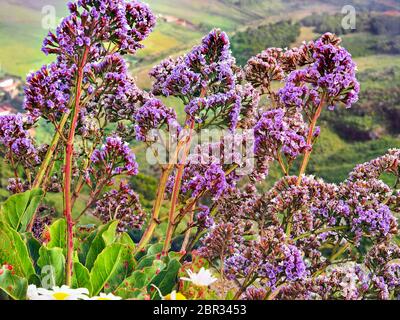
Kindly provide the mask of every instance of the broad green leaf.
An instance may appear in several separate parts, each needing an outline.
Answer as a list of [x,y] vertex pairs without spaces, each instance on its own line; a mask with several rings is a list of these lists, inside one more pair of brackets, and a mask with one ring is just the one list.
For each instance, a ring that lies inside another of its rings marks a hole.
[[42,282],[45,281],[50,286],[60,286],[64,284],[65,276],[65,258],[63,254],[63,250],[60,248],[54,248],[40,247],[39,254],[38,265],[41,269],[42,273],[41,274]]
[[90,273],[90,277],[93,289],[91,293],[93,296],[98,295],[103,288],[106,293],[114,291],[126,278],[131,271],[133,264],[132,255],[128,246],[116,243],[105,248],[102,253],[98,256]]
[[146,287],[151,283],[155,276],[161,272],[165,267],[165,263],[160,260],[155,260],[152,266],[133,272],[131,276],[124,280],[119,287],[118,290],[125,291],[131,291],[135,289],[141,289]]
[[26,299],[26,295],[28,284],[27,280],[16,275],[15,275],[9,270],[5,267],[0,268],[0,290],[4,291],[8,296],[15,300],[22,300]]
[[[154,285],[158,287],[163,295],[167,295],[172,292],[173,288],[177,285],[177,275],[181,267],[181,263],[177,260],[171,260],[168,265],[167,268],[160,272],[152,281],[148,287],[149,292],[151,289],[151,285]],[[158,292],[153,292],[152,298],[158,296]]]
[[152,266],[153,262],[158,259],[156,255],[152,255],[150,256],[146,256],[141,259],[138,263],[137,268],[139,270]]
[[128,233],[124,232],[119,236],[118,243],[124,244],[127,245],[133,249],[137,246],[135,244],[134,242],[131,237],[130,237]]
[[126,300],[129,299],[145,300],[145,297],[148,296],[147,290],[145,289],[138,289],[134,288],[129,290],[125,289],[118,290],[116,291],[116,295]]
[[40,269],[37,264],[37,262],[39,258],[39,252],[41,245],[39,241],[31,234],[33,233],[27,233],[23,234],[28,249],[29,255],[33,261],[34,267],[37,274],[41,273],[40,272]]
[[13,266],[16,273],[16,275],[27,278],[28,279],[30,275],[34,274],[35,272],[32,261],[29,256],[28,250],[26,245],[21,236],[18,232],[12,229],[6,224],[4,222],[0,222],[0,265],[7,263]]
[[147,253],[148,256],[152,255],[156,255],[157,254],[162,253],[163,247],[163,243],[156,243],[158,244],[151,245],[148,250]]
[[92,231],[89,235],[76,245],[78,252],[79,261],[84,265],[86,265],[86,261],[88,253],[93,242],[98,232],[98,230]]
[[25,232],[33,216],[34,215],[41,200],[43,193],[41,189],[34,189],[26,192],[14,195],[8,198],[1,206],[0,212],[3,220],[12,228],[17,231],[21,232]]
[[91,245],[86,258],[86,267],[91,270],[98,256],[106,247],[114,242],[116,238],[116,229],[119,221],[112,221],[102,227],[96,235]]
[[48,248],[55,248],[57,247],[63,249],[63,250],[65,254],[66,244],[66,240],[67,224],[65,219],[59,219],[54,222],[53,222],[49,228],[50,236],[50,240],[48,244],[47,245]]
[[92,287],[90,279],[90,274],[88,269],[82,264],[78,261],[75,261],[73,266],[72,287],[73,288],[86,288],[90,291],[92,291]]

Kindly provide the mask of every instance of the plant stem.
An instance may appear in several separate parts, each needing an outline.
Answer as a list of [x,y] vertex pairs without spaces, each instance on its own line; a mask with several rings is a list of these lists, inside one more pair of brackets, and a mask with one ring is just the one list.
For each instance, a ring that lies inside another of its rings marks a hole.
[[[190,236],[192,231],[192,228],[190,227],[186,230],[184,240],[181,247],[181,252],[185,252],[188,246],[190,240]],[[190,226],[193,224],[194,218],[195,205],[193,205],[190,209],[190,213],[188,225]]]
[[[32,188],[33,189],[39,188],[42,184],[51,171],[49,168],[51,163],[52,163],[55,151],[56,150],[61,137],[60,133],[63,129],[69,117],[69,112],[66,112],[62,117],[59,127],[60,130],[56,130],[52,141],[48,149],[45,157],[39,169],[35,179],[33,183]],[[27,230],[27,231],[31,233],[37,213],[36,210],[32,217]]]
[[334,231],[346,230],[349,227],[345,226],[337,226],[339,227],[334,227],[323,229],[318,230],[314,232],[309,232],[299,236],[293,239],[293,241],[297,241],[302,239],[310,237],[312,235],[316,235],[327,232]]
[[80,110],[80,101],[82,93],[82,85],[84,73],[83,69],[86,63],[89,51],[89,47],[86,46],[84,51],[83,56],[77,71],[75,102],[73,113],[73,117],[71,123],[66,147],[64,175],[64,213],[67,223],[67,242],[66,273],[66,285],[71,286],[72,277],[74,244],[73,243],[73,230],[74,222],[72,216],[72,197],[71,193],[72,181],[73,159],[75,134]]
[[[186,160],[190,150],[190,146],[193,134],[195,122],[193,118],[190,123],[190,131],[186,141],[183,155],[179,165],[178,166],[178,170],[176,175],[172,194],[170,211],[169,212],[169,221],[165,240],[163,250],[164,255],[169,251],[175,226],[175,213],[180,192],[184,170]],[[179,155],[179,147],[177,151]]]
[[59,130],[56,130],[55,134],[46,154],[45,158],[42,163],[37,174],[34,182],[32,187],[33,189],[38,188],[39,188],[43,181],[44,180],[47,169],[53,157],[55,151],[58,145],[59,141],[61,137],[60,133],[63,129],[69,117],[69,111],[62,116],[59,126]]
[[159,215],[162,203],[164,199],[165,191],[167,182],[171,171],[172,171],[172,167],[168,166],[169,167],[163,167],[160,179],[159,187],[157,193],[156,199],[153,207],[151,220],[148,225],[136,249],[136,253],[139,252],[146,247],[146,246],[150,241],[159,222]]
[[[307,145],[311,146],[315,128],[318,120],[322,112],[325,102],[325,95],[323,94],[319,105],[310,124],[310,126],[307,139]],[[312,152],[312,148],[311,150],[306,151],[303,160],[300,171],[298,176],[297,185],[298,186],[300,186],[302,180],[302,176],[305,174],[310,158]]]

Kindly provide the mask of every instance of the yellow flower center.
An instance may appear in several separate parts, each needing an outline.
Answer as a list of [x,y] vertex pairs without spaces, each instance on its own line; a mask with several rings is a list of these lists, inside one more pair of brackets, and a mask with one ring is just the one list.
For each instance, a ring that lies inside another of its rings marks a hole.
[[54,293],[53,296],[55,299],[56,300],[66,300],[66,297],[67,299],[70,295],[70,294],[63,292],[56,292],[58,293]]
[[[185,296],[184,295],[180,293],[176,293],[176,300],[187,300]],[[171,294],[167,294],[169,295],[165,296],[165,300],[172,300],[171,298]]]
[[111,299],[103,297],[100,297],[95,300],[111,300]]

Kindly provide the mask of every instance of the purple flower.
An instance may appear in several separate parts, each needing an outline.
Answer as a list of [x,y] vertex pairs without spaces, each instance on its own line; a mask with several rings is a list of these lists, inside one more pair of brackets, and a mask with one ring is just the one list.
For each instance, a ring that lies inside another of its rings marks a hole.
[[145,215],[144,211],[142,210],[138,195],[131,189],[127,183],[121,182],[119,190],[112,190],[103,195],[101,199],[97,201],[95,210],[94,211],[94,215],[99,218],[103,223],[107,223],[111,220],[115,219],[119,220],[118,228],[118,232],[127,232],[132,229],[140,229],[144,223]]
[[[224,119],[231,130],[235,129],[239,120],[241,108],[241,96],[235,91],[229,91],[231,92],[212,95],[206,98],[201,98],[193,99],[185,108],[185,112],[199,123],[204,123],[208,125],[213,125],[212,121],[206,123],[208,116],[219,122]],[[214,117],[210,116],[214,114]],[[218,115],[218,118],[215,116]]]
[[167,125],[169,130],[175,130],[176,133],[179,133],[180,127],[177,121],[175,111],[166,107],[160,100],[154,98],[149,100],[138,110],[137,110],[135,118],[136,122],[135,130],[136,134],[136,140],[142,141],[153,140],[149,137],[150,131],[156,129],[161,129],[162,125]]
[[148,94],[138,88],[133,79],[129,74],[127,64],[119,54],[113,54],[107,56],[102,60],[98,62],[89,64],[85,67],[86,78],[86,82],[90,83],[88,90],[89,100],[85,105],[86,113],[95,115],[103,111],[105,112],[108,120],[112,122],[117,122],[123,120],[127,120],[134,121],[134,115],[137,110],[144,102],[148,98]]
[[[112,177],[118,175],[125,175],[132,176],[138,174],[138,165],[135,160],[135,156],[127,143],[123,142],[121,138],[117,136],[111,136],[106,139],[106,143],[102,146],[100,150],[95,150],[91,158],[92,164],[91,168],[89,170],[90,175],[100,180]],[[97,180],[92,179],[93,181]]]
[[284,109],[279,108],[277,109],[273,109],[264,113],[254,128],[255,142],[255,149],[254,149],[258,165],[262,167],[262,165],[265,161],[269,162],[271,158],[278,159],[281,153],[290,159],[295,159],[300,155],[311,148],[306,142],[307,126],[303,120],[302,116],[298,111],[293,114],[287,114]]
[[28,113],[28,114],[34,121],[42,116],[53,121],[58,120],[59,116],[67,111],[70,98],[74,68],[68,67],[65,63],[57,62],[51,64],[48,66],[44,66],[38,71],[29,75],[27,78],[27,83],[25,87],[25,95],[24,108]]
[[206,206],[201,205],[196,211],[196,224],[198,228],[203,229],[207,229],[211,228],[214,224],[214,219],[211,217],[209,208]]
[[174,60],[170,58],[163,61],[149,73],[155,80],[153,86],[153,93],[157,95],[174,96],[181,98],[186,104],[186,110],[188,114],[196,118],[198,122],[203,122],[201,115],[208,108],[212,108],[223,107],[224,104],[228,103],[230,107],[225,106],[230,118],[231,125],[235,125],[239,116],[240,100],[234,98],[236,83],[236,77],[233,68],[234,61],[229,50],[230,45],[227,35],[222,31],[215,29],[210,32],[202,41],[200,45],[193,48],[187,55]]
[[360,86],[356,78],[356,66],[352,59],[351,55],[343,48],[339,46],[337,42],[332,41],[333,37],[331,34],[324,34],[318,41],[309,43],[309,51],[311,52],[313,61],[306,67],[302,69],[293,71],[289,75],[284,88],[279,91],[279,95],[281,103],[288,107],[293,107],[301,109],[310,108],[318,106],[323,98],[325,103],[329,106],[333,106],[340,102],[344,104],[348,109],[353,104],[358,101],[358,94],[360,90]]
[[31,168],[40,163],[38,151],[34,145],[29,133],[25,128],[26,123],[21,114],[15,114],[11,115],[0,115],[0,150],[4,153],[7,160],[15,164],[15,165],[21,163],[26,168]]
[[63,19],[55,34],[50,32],[43,42],[43,51],[47,54],[60,54],[71,60],[77,52],[82,52],[84,46],[90,47],[89,54],[89,60],[97,59],[101,55],[107,54],[104,43],[111,43],[116,46],[121,54],[129,53],[133,54],[144,45],[140,43],[148,36],[155,25],[155,17],[151,12],[148,6],[136,0],[126,2],[122,0],[81,0],[69,4],[70,15]]

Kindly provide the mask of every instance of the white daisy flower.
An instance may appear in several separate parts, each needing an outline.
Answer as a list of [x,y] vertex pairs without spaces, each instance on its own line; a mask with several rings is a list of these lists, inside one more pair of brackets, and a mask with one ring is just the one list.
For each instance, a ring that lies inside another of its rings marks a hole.
[[156,286],[152,284],[152,288],[153,286],[158,292],[158,293],[162,300],[187,300],[185,296],[183,294],[179,293],[175,290],[173,291],[169,294],[165,296],[163,296],[159,288]]
[[106,294],[104,293],[100,293],[100,296],[96,296],[89,299],[90,300],[122,300],[122,298],[118,296],[113,295],[112,293]]
[[203,268],[202,267],[198,273],[195,273],[190,270],[186,270],[189,276],[189,278],[184,277],[180,278],[182,280],[192,282],[194,285],[199,286],[208,286],[218,280],[217,278],[213,277],[210,271]]
[[89,291],[85,288],[73,289],[67,286],[58,287],[54,287],[50,290],[42,288],[38,288],[34,285],[29,285],[27,292],[27,298],[30,300],[88,300]]

